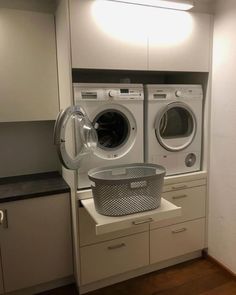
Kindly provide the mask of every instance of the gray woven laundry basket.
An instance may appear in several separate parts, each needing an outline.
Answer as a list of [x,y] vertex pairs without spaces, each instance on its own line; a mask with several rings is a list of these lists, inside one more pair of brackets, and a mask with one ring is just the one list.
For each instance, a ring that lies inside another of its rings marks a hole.
[[160,206],[161,196],[165,173],[165,168],[161,166],[153,164],[132,164],[128,165],[123,165],[97,168],[91,169],[88,173],[89,178],[91,181],[91,186],[94,199],[95,207],[98,213],[109,216],[120,216],[155,209]]

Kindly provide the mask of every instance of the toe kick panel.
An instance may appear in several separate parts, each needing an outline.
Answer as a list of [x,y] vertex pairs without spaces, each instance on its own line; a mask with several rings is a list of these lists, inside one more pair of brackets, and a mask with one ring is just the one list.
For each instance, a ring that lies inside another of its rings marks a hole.
[[87,211],[94,221],[96,225],[96,235],[103,234],[113,232],[119,230],[135,227],[141,224],[155,222],[169,219],[181,216],[181,208],[166,200],[162,198],[161,205],[157,209],[144,212],[140,213],[137,213],[119,217],[115,217],[105,216],[100,214],[96,211],[93,198],[85,199],[80,201],[83,206]]

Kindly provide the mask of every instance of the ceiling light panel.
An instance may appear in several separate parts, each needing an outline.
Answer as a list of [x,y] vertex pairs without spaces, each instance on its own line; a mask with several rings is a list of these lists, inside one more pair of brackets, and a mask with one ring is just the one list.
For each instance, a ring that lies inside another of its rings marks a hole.
[[193,1],[189,0],[109,0],[111,1],[127,3],[142,5],[149,6],[165,8],[169,9],[182,10],[188,10],[194,7],[194,5]]

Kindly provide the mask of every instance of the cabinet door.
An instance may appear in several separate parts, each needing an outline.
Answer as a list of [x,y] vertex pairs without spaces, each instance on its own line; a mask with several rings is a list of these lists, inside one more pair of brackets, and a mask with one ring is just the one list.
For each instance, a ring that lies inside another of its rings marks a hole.
[[181,208],[181,216],[176,218],[161,222],[151,224],[150,227],[152,229],[167,226],[173,224],[175,224],[205,217],[206,213],[206,186],[201,186],[180,190],[171,191],[163,193],[162,196],[164,199],[172,203]]
[[205,244],[205,218],[187,222],[158,229],[152,230],[150,232],[150,263],[155,263],[166,260],[183,255],[196,251],[203,249]]
[[146,9],[144,6],[132,5],[110,1],[80,0],[70,0],[71,33],[72,53],[72,68],[79,68],[115,69],[147,70],[147,34],[145,24],[142,20]]
[[88,246],[80,248],[81,258],[81,265],[82,283],[86,284],[106,278],[112,276],[132,270],[145,266],[149,264],[149,232],[145,232],[121,238],[112,240],[106,242]]
[[50,14],[1,8],[0,13],[0,79],[0,122],[26,121],[55,120],[57,114],[59,110],[58,97],[55,34],[54,17]]
[[181,11],[158,9],[150,9],[149,24],[149,70],[181,71],[196,71],[205,72],[209,71],[210,63],[210,54],[212,34],[211,23],[212,19],[210,15],[185,12]]
[[56,195],[1,204],[1,209],[6,211],[7,217],[7,223],[1,227],[1,246],[2,264],[4,276],[5,291],[8,292],[33,286],[70,276],[73,274],[72,261],[71,225],[70,210],[70,198],[67,194]]

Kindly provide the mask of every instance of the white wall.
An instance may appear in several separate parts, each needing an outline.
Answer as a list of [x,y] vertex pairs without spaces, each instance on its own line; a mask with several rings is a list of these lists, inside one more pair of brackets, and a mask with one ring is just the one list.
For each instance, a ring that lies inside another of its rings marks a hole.
[[210,183],[209,192],[210,196],[209,235],[209,254],[222,263],[236,274],[236,257],[235,253],[236,241],[236,36],[235,32],[236,24],[236,0],[219,0],[217,3],[215,20],[213,53],[213,75],[212,98],[211,133],[210,164]]
[[55,147],[53,143],[53,133],[54,121],[45,121],[43,122],[0,123],[0,177],[30,174],[51,171],[55,171],[60,169],[60,167]]

